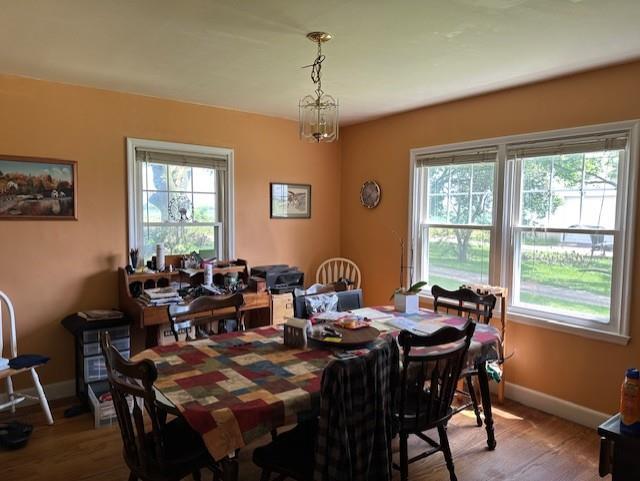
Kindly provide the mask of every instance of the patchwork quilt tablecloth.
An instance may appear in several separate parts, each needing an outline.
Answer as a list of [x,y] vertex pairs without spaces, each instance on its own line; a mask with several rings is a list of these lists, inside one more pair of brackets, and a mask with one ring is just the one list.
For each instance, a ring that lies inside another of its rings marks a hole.
[[[191,342],[180,342],[146,350],[135,356],[134,360],[151,359],[159,370],[155,388],[178,409],[193,429],[200,433],[212,456],[218,460],[278,427],[297,422],[297,414],[313,409],[319,402],[320,385],[324,367],[335,358],[334,351],[320,347],[294,348],[284,345],[282,327],[268,327],[241,332],[229,333]],[[499,334],[496,328],[478,324],[469,353],[469,361],[496,359]],[[447,325],[462,326],[466,321],[461,318],[422,310],[419,314],[401,316],[434,330],[434,325]],[[390,332],[400,331],[383,320],[373,324],[380,330]],[[389,308],[376,308],[399,316]],[[356,356],[368,350],[351,351]]]

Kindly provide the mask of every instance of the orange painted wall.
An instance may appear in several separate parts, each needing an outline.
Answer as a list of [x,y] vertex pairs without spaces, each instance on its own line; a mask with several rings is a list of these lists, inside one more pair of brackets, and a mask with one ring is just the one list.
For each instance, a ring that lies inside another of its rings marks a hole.
[[[406,236],[408,221],[409,149],[486,138],[640,118],[640,61],[416,110],[344,128],[341,134],[342,195],[341,254],[356,261],[362,269],[365,300],[368,304],[385,303],[398,283],[399,248],[392,229]],[[626,367],[640,364],[640,284],[636,277],[631,314],[631,341],[628,346],[620,346],[545,329],[510,323],[509,328],[510,344],[517,354],[508,364],[508,381],[604,412],[617,411],[620,383]],[[376,179],[382,186],[382,200],[378,208],[369,210],[359,205],[359,188],[366,179]],[[636,238],[635,272],[640,265],[640,234]]]
[[[78,161],[78,221],[0,221],[0,288],[13,299],[18,317],[19,351],[51,355],[52,361],[41,371],[45,383],[73,378],[73,346],[71,337],[58,323],[65,315],[82,309],[115,307],[118,301],[116,268],[126,263],[127,239],[127,215],[125,138],[135,137],[233,148],[235,152],[236,234],[236,253],[254,265],[269,263],[287,263],[297,265],[310,277],[322,260],[339,254],[340,205],[340,175],[338,146],[306,144],[298,140],[296,122],[252,114],[172,101],[0,75],[0,154],[51,157]],[[269,220],[269,185],[270,181],[312,183],[312,218],[308,220]]]

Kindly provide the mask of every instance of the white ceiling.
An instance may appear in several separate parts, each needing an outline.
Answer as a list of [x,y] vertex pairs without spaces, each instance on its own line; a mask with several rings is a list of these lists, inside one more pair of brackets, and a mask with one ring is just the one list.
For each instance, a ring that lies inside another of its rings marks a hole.
[[353,122],[483,92],[521,84],[579,70],[640,57],[640,0],[327,0],[314,2],[299,0],[0,0],[0,72],[212,105],[296,119],[298,98],[314,90],[307,69],[299,68],[314,61],[315,46],[304,37],[308,31],[327,30],[335,37],[324,49],[323,90],[339,98],[343,121]]

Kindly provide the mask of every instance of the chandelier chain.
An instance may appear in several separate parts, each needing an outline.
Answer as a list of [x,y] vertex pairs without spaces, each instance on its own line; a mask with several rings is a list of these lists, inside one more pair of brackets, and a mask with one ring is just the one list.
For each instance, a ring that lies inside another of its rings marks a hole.
[[325,59],[325,55],[322,54],[321,41],[318,41],[318,48],[317,55],[313,63],[309,65],[304,66],[303,68],[311,68],[311,79],[317,86],[316,91],[317,98],[318,100],[322,97],[323,93],[321,82],[321,71],[322,63]]

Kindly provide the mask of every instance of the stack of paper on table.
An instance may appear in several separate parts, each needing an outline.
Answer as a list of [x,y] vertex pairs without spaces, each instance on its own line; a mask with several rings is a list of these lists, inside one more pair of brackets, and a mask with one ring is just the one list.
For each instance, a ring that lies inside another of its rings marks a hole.
[[4,358],[0,357],[0,371],[4,370],[9,368],[9,359]]
[[402,330],[406,330],[419,335],[428,335],[436,331],[443,326],[436,324],[422,323],[418,323],[409,319],[402,317],[394,317],[384,323],[390,326]]
[[322,322],[325,321],[332,322],[330,321],[335,321],[350,315],[348,312],[327,311],[313,315],[313,320]]
[[373,321],[381,321],[394,318],[392,314],[384,312],[371,308],[361,308],[359,309],[354,309],[350,311],[352,315],[353,314],[366,319]]

